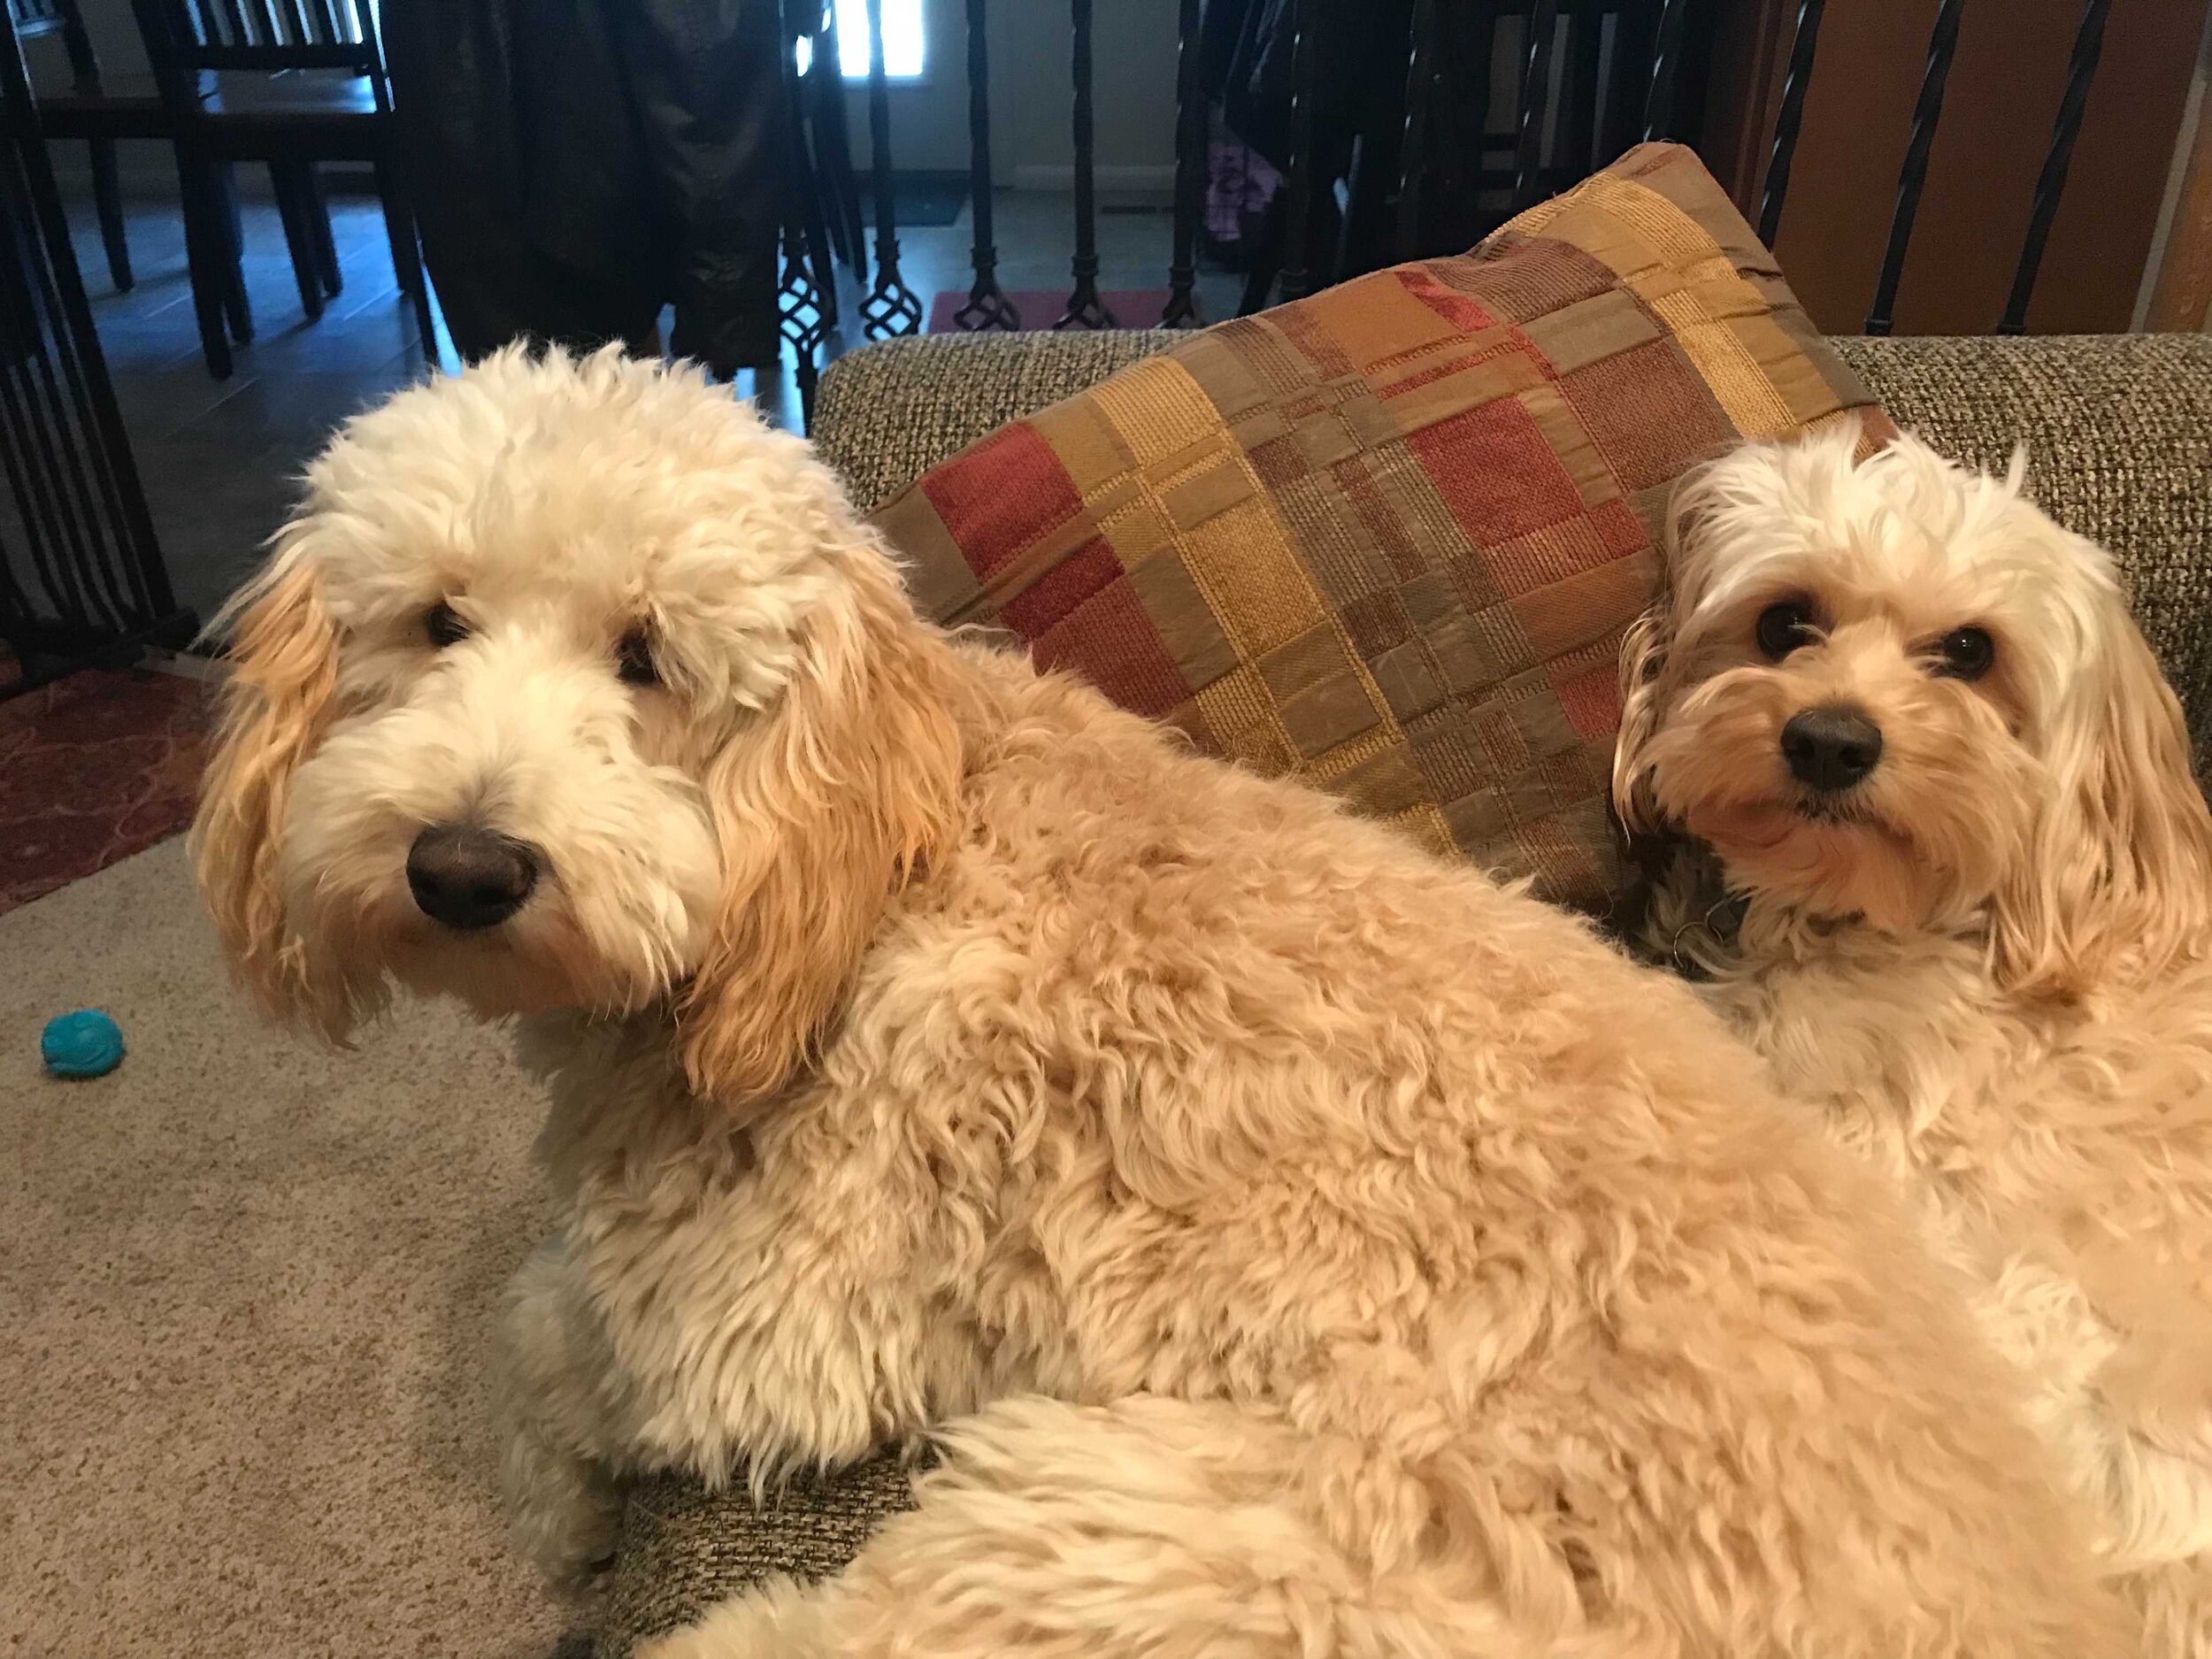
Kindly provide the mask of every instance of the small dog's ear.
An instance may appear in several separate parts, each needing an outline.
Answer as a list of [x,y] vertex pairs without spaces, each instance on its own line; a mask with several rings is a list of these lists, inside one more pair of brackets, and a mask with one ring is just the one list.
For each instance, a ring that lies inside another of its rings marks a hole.
[[713,937],[679,1010],[679,1034],[687,1075],[698,1093],[733,1103],[775,1091],[810,1056],[895,893],[950,837],[963,769],[963,747],[950,703],[949,649],[918,621],[881,557],[871,550],[853,574],[858,603],[849,614],[819,617],[803,663],[760,743],[736,741],[716,764],[707,786],[724,863],[724,887]]
[[2151,972],[2212,928],[2212,818],[2193,774],[2185,722],[2181,707],[2137,628],[2116,598],[2103,631],[2104,657],[2083,687],[2080,712],[2049,735],[2050,788],[2018,863],[1999,891],[1995,910],[1994,959],[2001,979],[2017,989],[2071,995],[2094,984],[2128,957]]
[[1632,624],[1624,634],[1620,654],[1621,718],[1613,755],[1612,795],[1614,808],[1622,827],[1633,837],[1659,829],[1657,807],[1651,798],[1651,775],[1644,754],[1658,728],[1663,702],[1661,682],[1665,665],[1671,616],[1663,594],[1658,601]]
[[336,629],[322,603],[318,577],[295,545],[283,549],[233,603],[228,613],[234,619],[229,676],[220,694],[217,730],[189,841],[198,879],[232,963],[244,983],[273,1014],[288,1020],[307,1018],[337,1038],[346,1024],[341,1003],[318,991],[299,941],[287,926],[274,877],[278,842],[292,776],[327,722],[338,664]]
[[1658,809],[1651,797],[1652,776],[1645,752],[1658,730],[1668,698],[1675,689],[1669,674],[1676,599],[1694,575],[1693,566],[1701,558],[1701,536],[1718,492],[1719,463],[1709,463],[1693,469],[1678,480],[1670,497],[1662,537],[1663,561],[1656,590],[1646,610],[1624,633],[1618,659],[1622,714],[1615,744],[1612,774],[1612,804],[1622,828],[1632,837],[1660,830]]

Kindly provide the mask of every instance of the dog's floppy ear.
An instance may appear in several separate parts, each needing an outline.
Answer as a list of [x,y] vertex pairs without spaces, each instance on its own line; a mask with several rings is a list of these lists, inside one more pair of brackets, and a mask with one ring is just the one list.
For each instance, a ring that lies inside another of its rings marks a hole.
[[1669,499],[1662,540],[1663,560],[1657,588],[1647,609],[1624,633],[1619,657],[1622,714],[1614,749],[1612,778],[1613,805],[1622,827],[1631,837],[1655,833],[1662,827],[1657,805],[1651,798],[1652,777],[1645,752],[1658,730],[1669,697],[1678,688],[1670,672],[1676,602],[1686,586],[1702,580],[1701,536],[1703,522],[1720,495],[1723,473],[1720,463],[1707,463],[1693,469],[1678,480]]
[[949,695],[951,659],[946,644],[918,621],[887,565],[871,549],[851,573],[854,604],[818,612],[797,672],[763,732],[733,742],[716,762],[707,785],[725,868],[715,933],[678,1013],[681,1050],[689,1081],[699,1093],[733,1103],[775,1091],[807,1059],[837,1007],[891,897],[951,835],[963,768],[963,748]]
[[342,998],[317,983],[300,941],[287,926],[274,877],[278,841],[293,773],[321,733],[330,712],[337,665],[337,631],[322,602],[318,576],[294,541],[242,591],[226,612],[234,622],[230,675],[220,694],[219,722],[189,841],[198,879],[229,957],[242,979],[272,1013],[288,1020],[305,1018],[339,1037],[346,1022]]
[[2212,929],[2212,818],[2193,774],[2184,711],[2139,631],[2116,595],[2101,626],[2101,659],[2084,679],[2078,711],[2061,718],[2048,742],[2051,784],[2020,858],[1996,897],[1994,945],[1997,972],[2015,988],[2067,995],[2087,987],[2129,955],[2150,972]]
[[1614,807],[1622,826],[1632,837],[1659,829],[1657,807],[1651,798],[1650,769],[1645,759],[1646,748],[1657,731],[1663,703],[1661,681],[1665,665],[1671,614],[1663,595],[1626,630],[1620,652],[1621,718],[1613,756],[1612,792]]

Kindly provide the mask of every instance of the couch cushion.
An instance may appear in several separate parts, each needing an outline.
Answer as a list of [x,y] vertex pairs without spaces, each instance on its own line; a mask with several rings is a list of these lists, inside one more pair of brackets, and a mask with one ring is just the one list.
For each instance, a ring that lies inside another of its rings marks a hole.
[[887,1454],[825,1477],[800,1479],[757,1509],[743,1487],[715,1494],[691,1479],[661,1474],[634,1481],[626,1494],[618,1554],[605,1587],[594,1659],[627,1659],[634,1644],[693,1619],[718,1601],[778,1574],[810,1580],[833,1574],[849,1563],[883,1520],[912,1506],[910,1474],[899,1456]]
[[1272,311],[1187,336],[1076,396],[1004,426],[928,472],[879,509],[876,521],[911,561],[916,595],[942,621],[995,625],[1025,641],[1042,664],[1076,670],[1125,705],[1185,729],[1202,749],[1324,785],[1434,848],[1534,879],[1547,895],[1601,909],[1615,889],[1618,863],[1606,810],[1621,633],[1648,601],[1657,574],[1653,542],[1671,482],[1686,466],[1738,441],[1855,417],[1872,399],[1810,328],[1748,228],[1690,151],[1655,144],[1516,219],[1471,254],[1382,271]]
[[870,344],[829,365],[820,378],[811,436],[819,451],[841,474],[854,500],[865,509],[879,507],[927,471],[1002,426],[1092,388],[1115,372],[1187,340],[1184,334],[1156,329],[914,336]]

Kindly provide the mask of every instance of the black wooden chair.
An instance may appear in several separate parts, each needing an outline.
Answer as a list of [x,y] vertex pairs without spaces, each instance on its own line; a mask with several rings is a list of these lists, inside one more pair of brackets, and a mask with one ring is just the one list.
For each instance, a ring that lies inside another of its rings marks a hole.
[[348,161],[369,165],[381,204],[399,289],[411,303],[425,357],[436,358],[435,327],[374,15],[366,0],[133,0],[178,156],[197,321],[210,372],[220,380],[232,373],[230,342],[251,337],[242,288],[226,280],[240,257],[236,210],[220,200],[220,169],[234,162],[269,165],[303,305],[311,319],[320,314],[322,296],[336,292],[337,265],[314,168],[320,162]]
[[[9,0],[4,15],[19,44],[43,37],[58,37],[71,71],[67,88],[49,91],[35,100],[42,131],[50,138],[84,141],[91,152],[94,201],[111,281],[119,293],[134,286],[115,158],[118,139],[173,140],[172,121],[151,74],[119,78],[104,75],[77,0]],[[337,293],[339,278],[326,208],[311,168],[294,172],[271,167],[276,198],[287,218],[297,211],[313,229],[308,251],[317,257],[295,262],[305,311],[311,319],[319,316],[326,300]],[[241,340],[250,337],[250,321],[242,271],[234,260],[222,301]],[[239,219],[227,163],[213,171],[211,193],[224,223],[234,227]],[[203,97],[214,91],[213,77],[202,76],[199,88]],[[235,249],[235,230],[224,238]]]
[[[145,129],[158,123],[159,104],[150,85],[138,96],[104,88],[96,55],[77,0],[5,0],[17,40],[25,44],[43,38],[58,38],[65,55],[70,74],[69,91],[53,102],[67,111],[58,129],[51,115],[42,110],[42,125],[50,136],[84,137],[89,144],[93,195],[111,280],[119,292],[134,287],[119,187],[116,147],[117,137],[155,135]],[[96,111],[112,119],[88,122],[80,119]]]

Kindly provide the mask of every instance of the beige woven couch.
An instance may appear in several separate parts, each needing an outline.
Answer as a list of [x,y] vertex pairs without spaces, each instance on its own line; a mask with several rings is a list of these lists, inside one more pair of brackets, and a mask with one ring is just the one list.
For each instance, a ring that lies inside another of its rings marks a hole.
[[[2201,778],[2212,734],[2212,338],[2170,335],[2055,339],[1839,340],[1838,348],[1899,420],[1962,458],[2001,469],[2016,442],[2028,444],[2032,492],[2060,520],[2113,549],[2126,573],[2144,630],[2188,707]],[[928,467],[1005,421],[1041,407],[1170,342],[1159,334],[925,338],[871,346],[833,365],[821,383],[815,437],[863,505],[880,502]],[[623,1659],[637,1639],[678,1622],[766,1571],[828,1572],[847,1561],[878,1518],[904,1504],[907,1476],[888,1460],[794,1493],[763,1515],[740,1493],[712,1496],[687,1481],[656,1477],[634,1488],[600,1642],[601,1659]]]

